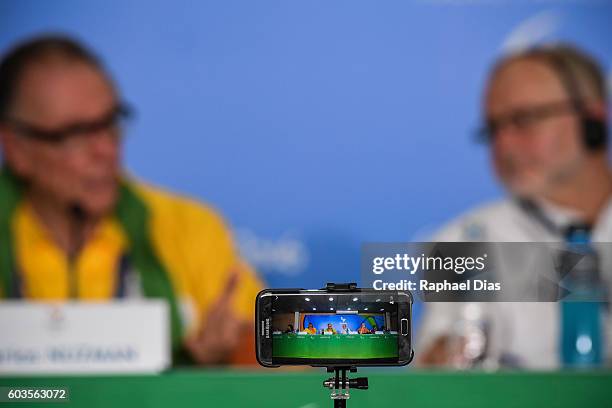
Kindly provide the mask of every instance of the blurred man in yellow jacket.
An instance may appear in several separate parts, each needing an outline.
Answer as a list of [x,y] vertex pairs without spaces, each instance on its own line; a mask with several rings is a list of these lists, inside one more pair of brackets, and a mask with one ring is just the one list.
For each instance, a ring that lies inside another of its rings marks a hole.
[[41,37],[20,45],[9,52],[0,62],[0,144],[3,154],[0,184],[0,298],[47,300],[69,299],[96,300],[142,296],[164,298],[170,304],[172,337],[176,359],[188,358],[202,364],[215,364],[233,361],[252,361],[253,303],[260,284],[255,275],[236,253],[229,231],[220,216],[212,209],[195,201],[162,191],[126,177],[121,168],[121,120],[129,114],[101,63],[90,51],[71,39],[59,37]]

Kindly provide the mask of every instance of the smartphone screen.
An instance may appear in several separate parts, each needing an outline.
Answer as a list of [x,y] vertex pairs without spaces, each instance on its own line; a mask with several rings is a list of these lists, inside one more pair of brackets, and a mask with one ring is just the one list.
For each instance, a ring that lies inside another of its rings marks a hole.
[[411,361],[412,354],[410,334],[411,330],[411,298],[408,292],[365,290],[361,289],[354,292],[329,292],[325,290],[264,290],[257,297],[257,350],[259,362],[265,366],[296,365],[326,366],[331,365],[372,366],[381,365],[404,365]]

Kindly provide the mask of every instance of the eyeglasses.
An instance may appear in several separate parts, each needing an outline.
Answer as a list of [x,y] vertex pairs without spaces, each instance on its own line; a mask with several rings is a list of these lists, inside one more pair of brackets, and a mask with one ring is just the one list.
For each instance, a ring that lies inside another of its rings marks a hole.
[[565,114],[569,112],[577,112],[576,104],[570,101],[562,101],[526,108],[518,109],[496,118],[488,118],[485,123],[476,133],[476,138],[479,142],[486,143],[491,143],[499,132],[504,128],[508,126],[512,126],[523,133],[533,129],[534,126],[547,119]]
[[46,130],[16,118],[7,118],[6,122],[13,127],[16,132],[26,137],[55,145],[60,145],[79,144],[88,139],[88,136],[98,134],[103,131],[111,131],[115,130],[118,137],[119,133],[119,128],[122,124],[133,116],[132,111],[126,104],[118,104],[102,117],[92,121],[74,123],[55,130]]

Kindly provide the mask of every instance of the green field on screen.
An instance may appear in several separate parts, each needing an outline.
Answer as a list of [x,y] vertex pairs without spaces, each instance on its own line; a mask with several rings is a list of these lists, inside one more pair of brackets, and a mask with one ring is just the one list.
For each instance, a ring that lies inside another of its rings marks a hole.
[[272,347],[273,357],[280,358],[338,359],[361,359],[384,358],[398,358],[398,334],[371,334],[361,335],[357,334],[339,335],[308,335],[286,334],[274,334]]

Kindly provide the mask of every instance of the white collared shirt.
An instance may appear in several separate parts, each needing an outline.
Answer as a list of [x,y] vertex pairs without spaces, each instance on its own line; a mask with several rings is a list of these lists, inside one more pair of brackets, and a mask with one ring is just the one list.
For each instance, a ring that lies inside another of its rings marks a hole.
[[[560,340],[559,303],[533,302],[500,302],[472,304],[480,310],[490,327],[488,338],[488,357],[495,361],[512,361],[519,366],[534,369],[552,369],[560,366],[560,355],[559,346]],[[482,207],[461,216],[449,224],[438,233],[432,241],[451,242],[479,241],[488,242],[561,242],[564,238],[524,210],[515,199],[506,199]],[[450,334],[457,321],[461,319],[467,304],[448,303],[428,303],[418,334],[415,353],[426,350],[432,341],[440,335]],[[612,199],[607,203],[591,233],[592,242],[601,242],[612,243]],[[550,221],[561,229],[571,223],[580,220],[575,212],[561,208],[550,203],[538,202],[538,207]],[[600,251],[599,255],[602,277],[609,287],[609,293],[612,293],[612,251]],[[612,358],[612,318],[607,314],[604,330],[607,366]]]

